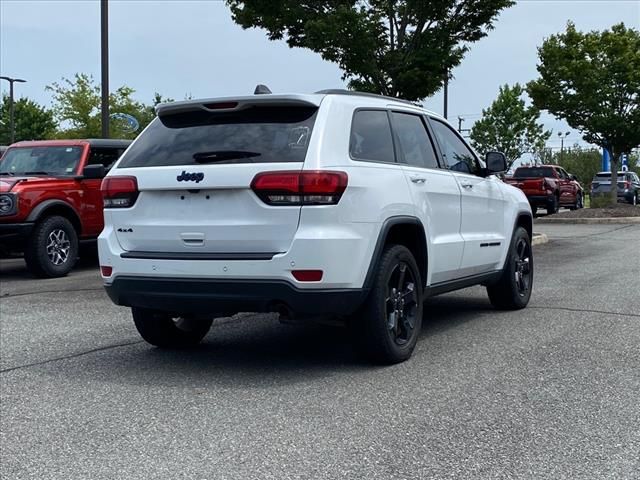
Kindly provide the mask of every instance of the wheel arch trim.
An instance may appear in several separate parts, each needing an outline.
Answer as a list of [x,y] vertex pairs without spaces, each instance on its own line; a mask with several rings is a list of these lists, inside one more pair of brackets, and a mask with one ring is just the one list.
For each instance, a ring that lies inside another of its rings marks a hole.
[[37,205],[31,212],[25,221],[30,222],[36,222],[44,217],[48,211],[55,208],[59,208],[65,211],[68,215],[69,219],[76,230],[77,230],[78,236],[82,233],[82,222],[80,216],[73,206],[68,203],[61,200],[53,199],[46,200]]
[[418,240],[418,246],[424,248],[424,261],[423,265],[419,265],[419,259],[416,259],[419,268],[424,274],[424,278],[421,279],[424,287],[426,285],[428,273],[428,245],[425,228],[421,221],[416,217],[405,215],[401,215],[388,218],[382,223],[370,261],[363,287],[368,290],[372,285],[376,269],[383,252],[387,239],[392,228],[398,225],[408,225],[417,226],[420,237]]

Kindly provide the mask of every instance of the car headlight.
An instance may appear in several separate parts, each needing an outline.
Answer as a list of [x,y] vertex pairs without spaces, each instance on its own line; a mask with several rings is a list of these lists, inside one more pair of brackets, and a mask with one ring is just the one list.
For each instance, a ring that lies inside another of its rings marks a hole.
[[0,215],[11,215],[16,213],[17,209],[17,200],[15,194],[10,194],[0,194]]

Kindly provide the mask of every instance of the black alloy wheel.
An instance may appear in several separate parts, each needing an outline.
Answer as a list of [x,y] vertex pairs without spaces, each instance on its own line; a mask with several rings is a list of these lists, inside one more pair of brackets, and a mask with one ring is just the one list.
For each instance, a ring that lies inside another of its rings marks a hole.
[[392,340],[398,345],[404,345],[412,338],[416,324],[417,306],[416,281],[412,272],[406,263],[400,262],[395,267],[391,273],[387,286],[387,296],[386,300],[387,316],[387,327]]

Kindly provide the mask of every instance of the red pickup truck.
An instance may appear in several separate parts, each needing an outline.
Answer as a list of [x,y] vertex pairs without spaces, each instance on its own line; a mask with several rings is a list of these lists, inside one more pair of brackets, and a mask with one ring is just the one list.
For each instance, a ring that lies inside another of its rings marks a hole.
[[540,207],[545,208],[548,214],[555,214],[560,207],[566,207],[573,210],[583,208],[584,192],[582,187],[575,176],[568,173],[560,166],[552,165],[544,165],[542,166],[520,167],[515,170],[513,176],[505,178],[506,182],[522,190],[527,197],[534,213]]
[[19,142],[10,146],[0,159],[0,248],[4,253],[23,252],[28,267],[36,276],[53,277],[66,275],[73,267],[78,256],[80,242],[95,240],[103,228],[103,207],[100,185],[105,174],[130,144],[130,140],[58,140]]

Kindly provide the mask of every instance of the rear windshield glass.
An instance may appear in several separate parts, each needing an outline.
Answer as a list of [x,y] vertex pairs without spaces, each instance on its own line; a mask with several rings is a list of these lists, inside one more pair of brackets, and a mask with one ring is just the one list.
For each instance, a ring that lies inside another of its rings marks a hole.
[[[594,180],[602,179],[606,180],[610,180],[611,176],[611,172],[604,172],[602,173],[598,173],[594,178]],[[625,174],[625,172],[618,172],[618,180],[623,179],[628,176],[629,176],[629,173]]]
[[7,150],[0,163],[0,173],[12,175],[74,175],[82,154],[83,147],[79,146],[42,146],[38,147],[13,147]]
[[317,107],[252,107],[242,111],[226,113],[213,113],[202,111],[175,114],[156,118],[144,133],[135,141],[118,166],[122,168],[133,167],[190,165],[199,164],[298,162],[304,161],[316,115]]
[[532,168],[518,168],[514,174],[514,178],[531,178],[550,177],[554,177],[553,169],[549,167],[534,167]]

